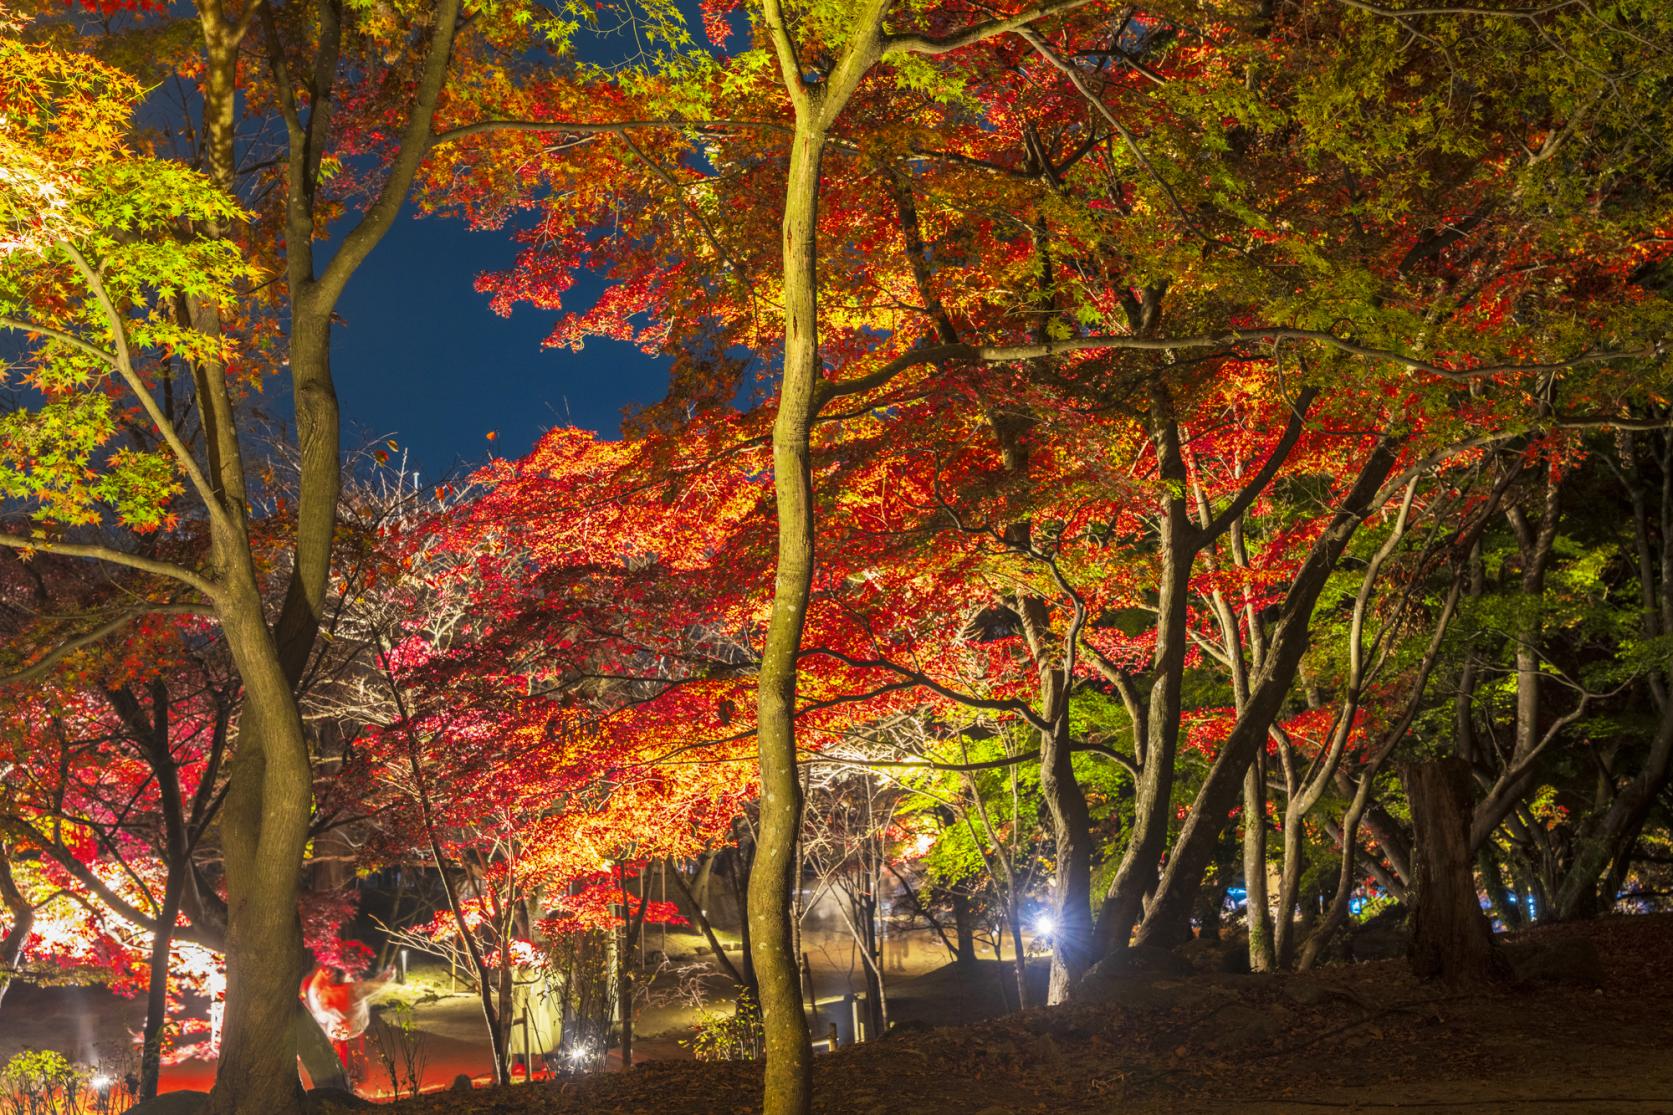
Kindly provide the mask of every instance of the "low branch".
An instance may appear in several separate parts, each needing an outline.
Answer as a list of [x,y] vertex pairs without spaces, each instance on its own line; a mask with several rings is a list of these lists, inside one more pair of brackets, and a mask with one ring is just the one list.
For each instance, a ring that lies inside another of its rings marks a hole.
[[916,34],[901,34],[885,35],[882,44],[883,54],[909,53],[931,55],[945,54],[1024,27],[1028,24],[1052,15],[1067,13],[1087,4],[1091,0],[1048,0],[1048,2],[1009,17],[998,17],[975,24],[948,35],[936,36]]
[[1390,362],[1413,371],[1462,382],[1500,374],[1544,373],[1613,361],[1656,358],[1665,354],[1662,343],[1647,348],[1615,352],[1589,352],[1564,360],[1545,363],[1483,365],[1475,368],[1447,368],[1399,352],[1368,347],[1324,331],[1279,327],[1228,329],[1219,333],[1167,338],[1108,335],[1011,345],[942,344],[923,346],[901,355],[874,372],[843,381],[827,381],[820,390],[819,406],[835,398],[857,394],[883,386],[901,373],[919,365],[944,362],[1001,363],[1107,350],[1160,352],[1212,348],[1234,349],[1238,345],[1260,342],[1296,341],[1320,344],[1351,356]]
[[191,604],[160,604],[124,613],[83,634],[70,639],[30,665],[10,674],[0,676],[0,687],[33,681],[43,676],[66,656],[105,638],[143,616],[159,614],[188,615],[208,615],[207,609]]
[[0,546],[23,551],[37,550],[68,556],[100,560],[175,580],[192,588],[211,601],[220,599],[220,591],[214,584],[196,572],[170,562],[146,557],[102,545],[62,542],[0,534]]

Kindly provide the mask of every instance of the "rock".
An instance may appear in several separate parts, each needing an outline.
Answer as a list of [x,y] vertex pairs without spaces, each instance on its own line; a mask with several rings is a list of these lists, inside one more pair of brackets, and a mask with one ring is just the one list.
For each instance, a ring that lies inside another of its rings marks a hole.
[[194,1115],[206,1109],[210,1093],[198,1091],[177,1091],[166,1093],[128,1109],[130,1115]]
[[1249,972],[1247,939],[1238,935],[1222,939],[1194,938],[1174,951],[1198,973],[1245,974]]
[[909,1019],[891,1023],[891,1024],[883,1036],[889,1038],[914,1034],[920,1034],[928,1032],[934,1028],[927,1022],[915,1019]]
[[1235,1003],[1219,1011],[1199,1025],[1199,1031],[1207,1033],[1207,1044],[1212,1048],[1223,1051],[1241,1050],[1272,1042],[1284,1031],[1286,1019],[1278,1009],[1261,1009],[1240,1003]]
[[1346,942],[1345,953],[1350,963],[1404,957],[1409,938],[1405,907],[1396,904],[1387,907],[1351,931]]
[[1576,936],[1550,940],[1528,940],[1505,943],[1503,950],[1516,982],[1524,985],[1563,984],[1598,989],[1605,983],[1605,972],[1600,956],[1591,941]]
[[1316,1007],[1330,1000],[1332,996],[1329,990],[1315,983],[1292,980],[1283,981],[1282,990],[1284,996],[1299,1005],[1306,1007]]
[[1114,953],[1095,964],[1071,991],[1071,999],[1079,1001],[1124,1001],[1133,984],[1148,983],[1158,979],[1175,978],[1191,974],[1192,968],[1189,961],[1166,950],[1143,946],[1135,946]]
[[1312,981],[1303,977],[1293,977],[1283,981],[1281,985],[1283,995],[1292,1002],[1304,1007],[1318,1007],[1332,1001],[1341,1001],[1358,1003],[1359,999],[1349,991]]

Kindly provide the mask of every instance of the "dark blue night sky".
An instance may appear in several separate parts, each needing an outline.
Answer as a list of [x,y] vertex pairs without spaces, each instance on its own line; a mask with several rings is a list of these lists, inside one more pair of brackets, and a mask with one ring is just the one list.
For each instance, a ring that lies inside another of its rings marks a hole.
[[[582,352],[540,347],[559,315],[520,305],[509,319],[495,315],[473,285],[478,273],[508,267],[516,250],[509,231],[473,232],[458,220],[416,217],[410,208],[352,279],[338,309],[342,320],[334,335],[333,365],[343,410],[345,447],[351,449],[387,435],[395,438],[424,477],[433,480],[494,455],[521,456],[545,429],[570,423],[616,437],[623,406],[657,401],[667,389],[666,363],[619,342],[592,340]],[[583,281],[569,294],[577,300],[565,309],[585,309],[602,287]]]

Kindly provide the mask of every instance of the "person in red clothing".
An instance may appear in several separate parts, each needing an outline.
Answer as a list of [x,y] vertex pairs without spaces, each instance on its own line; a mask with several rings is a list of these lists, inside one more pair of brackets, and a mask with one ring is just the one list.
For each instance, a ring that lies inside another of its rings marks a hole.
[[352,980],[336,967],[320,966],[304,981],[302,995],[306,1006],[331,1041],[341,1061],[348,1066],[351,1046],[357,1046],[370,1024],[369,1001],[393,975],[393,970],[386,970],[373,979]]

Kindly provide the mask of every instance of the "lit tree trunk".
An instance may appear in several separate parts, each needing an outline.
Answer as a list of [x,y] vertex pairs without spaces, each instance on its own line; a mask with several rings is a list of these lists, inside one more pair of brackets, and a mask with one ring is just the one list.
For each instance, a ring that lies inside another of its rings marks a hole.
[[[224,368],[211,362],[194,368],[204,442],[221,514],[211,516],[211,548],[221,583],[215,611],[245,692],[236,755],[229,767],[229,784],[221,819],[227,901],[227,984],[220,1055],[209,1109],[216,1115],[278,1115],[299,1110],[301,1099],[295,1052],[295,1014],[303,950],[297,900],[311,804],[311,771],[299,708],[268,623],[249,544],[242,460]],[[227,193],[236,193],[234,140],[238,51],[247,24],[233,24],[220,4],[206,1],[197,6],[204,45],[203,154],[210,178]],[[220,333],[219,311],[188,298],[186,308],[194,326],[211,335]]]
[[796,885],[796,850],[804,801],[797,767],[794,722],[800,645],[810,594],[814,560],[812,491],[809,442],[818,379],[816,271],[816,224],[819,174],[825,135],[798,122],[792,151],[783,224],[785,327],[784,371],[773,435],[773,456],[778,525],[777,565],[772,609],[758,677],[758,741],[761,781],[760,830],[748,886],[750,949],[761,998],[766,1048],[765,1111],[772,1115],[807,1112],[811,1106],[811,1052],[809,1031],[802,1006],[790,915]]
[[1167,947],[1187,937],[1191,903],[1230,812],[1240,796],[1247,767],[1267,738],[1283,700],[1293,684],[1308,643],[1312,613],[1318,597],[1394,465],[1400,441],[1389,436],[1379,441],[1370,453],[1340,507],[1304,559],[1279,610],[1262,666],[1251,683],[1248,704],[1238,717],[1196,797],[1139,931],[1140,942]]
[[1473,789],[1469,768],[1461,759],[1450,757],[1406,765],[1402,773],[1413,820],[1415,869],[1412,891],[1412,933],[1408,954],[1413,972],[1423,979],[1440,979],[1452,984],[1489,982],[1501,976],[1503,960],[1498,956],[1489,923],[1481,908],[1474,879],[1469,829]]
[[222,824],[227,896],[227,983],[221,1051],[210,1109],[216,1115],[262,1115],[297,1111],[301,1101],[296,1063],[295,1008],[302,972],[303,943],[297,905],[300,875],[311,812],[311,770],[298,707],[265,623],[252,569],[245,568],[233,606],[221,609],[221,625],[244,684],[245,698]]
[[179,915],[183,882],[180,870],[171,862],[169,869],[163,900],[159,909],[151,946],[146,1015],[142,1039],[139,1086],[136,1098],[142,1101],[155,1098],[158,1092],[161,1063],[163,1030],[167,1015],[167,996],[170,955],[174,934],[174,927]]
[[[1155,448],[1163,491],[1159,498],[1162,566],[1158,591],[1156,642],[1151,668],[1154,675],[1147,698],[1141,702],[1130,679],[1113,671],[1134,724],[1135,748],[1141,771],[1136,788],[1134,831],[1100,912],[1096,937],[1102,951],[1126,948],[1148,896],[1156,888],[1160,861],[1171,819],[1173,771],[1177,750],[1187,629],[1190,578],[1197,555],[1224,532],[1233,529],[1255,498],[1266,489],[1295,446],[1316,391],[1308,387],[1299,394],[1283,433],[1262,465],[1217,516],[1205,514],[1202,526],[1192,524],[1186,496],[1188,479],[1171,397],[1159,381],[1151,390],[1151,440]],[[1154,327],[1161,291],[1153,290],[1127,311],[1137,332]],[[1207,836],[1190,890],[1201,876],[1218,833]],[[1239,763],[1232,793],[1234,801],[1245,768]]]
[[765,1041],[764,1115],[802,1115],[811,1110],[811,1042],[801,997],[790,912],[796,891],[797,847],[801,831],[803,797],[796,761],[795,714],[799,655],[814,571],[814,523],[810,440],[820,389],[817,228],[821,164],[828,132],[877,56],[886,0],[865,0],[855,9],[843,53],[822,81],[809,84],[779,0],[765,0],[764,17],[795,113],[782,222],[783,364],[772,442],[778,540],[773,600],[758,675],[757,735],[761,786],[760,830],[747,893],[751,953],[761,1000]]
[[12,874],[8,848],[0,843],[0,897],[11,919],[11,925],[5,936],[0,939],[0,1002],[2,1002],[13,977],[11,973],[15,971],[23,956],[28,939],[33,929],[34,911],[17,886]]
[[[1295,913],[1305,858],[1305,844],[1302,825],[1304,813],[1300,800],[1302,789],[1293,776],[1293,758],[1285,754],[1284,763],[1288,794],[1283,815],[1280,876],[1276,918],[1273,935],[1274,959],[1278,969],[1285,970],[1291,967],[1294,947]],[[1291,747],[1287,739],[1280,746],[1287,751]]]
[[1091,849],[1090,819],[1086,800],[1073,772],[1067,713],[1067,681],[1059,670],[1049,669],[1043,705],[1053,713],[1051,730],[1040,732],[1041,791],[1053,824],[1056,867],[1053,897],[1055,921],[1052,931],[1052,960],[1047,1003],[1066,1002],[1071,989],[1095,960],[1091,911]]
[[974,924],[968,896],[961,887],[955,885],[950,894],[955,932],[955,962],[960,970],[968,972],[975,968],[976,960],[974,937]]
[[[644,896],[640,894],[637,912],[631,905],[632,896],[626,886],[625,864],[617,863],[617,877],[623,912],[622,940],[618,952],[617,980],[618,1008],[621,1018],[621,1038],[620,1045],[623,1071],[631,1070],[633,1062],[633,1019],[634,979],[632,961],[634,953],[633,940],[642,930],[648,909]],[[644,890],[643,873],[639,889]]]
[[1248,953],[1251,972],[1272,971],[1275,959],[1267,884],[1267,829],[1265,813],[1266,800],[1262,758],[1257,754],[1245,776],[1242,847],[1246,894],[1245,914],[1248,931]]
[[1154,676],[1144,705],[1135,707],[1135,751],[1140,761],[1140,775],[1136,783],[1133,830],[1099,915],[1098,940],[1103,951],[1125,948],[1141,912],[1145,895],[1154,887],[1171,817],[1172,790],[1187,639],[1188,593],[1192,567],[1200,545],[1193,537],[1186,497],[1187,472],[1180,450],[1179,432],[1168,393],[1158,383],[1151,391],[1151,439],[1157,452],[1159,477],[1164,487],[1159,507],[1161,569],[1158,588],[1156,642],[1151,668]]
[[[1027,958],[1023,941],[1020,910],[1014,900],[1008,912],[1006,920],[1012,941],[1013,953],[1012,963],[1014,980],[1016,987],[1018,1010],[1026,1009],[1030,1004],[1027,982]],[[999,943],[996,939],[996,951]]]

